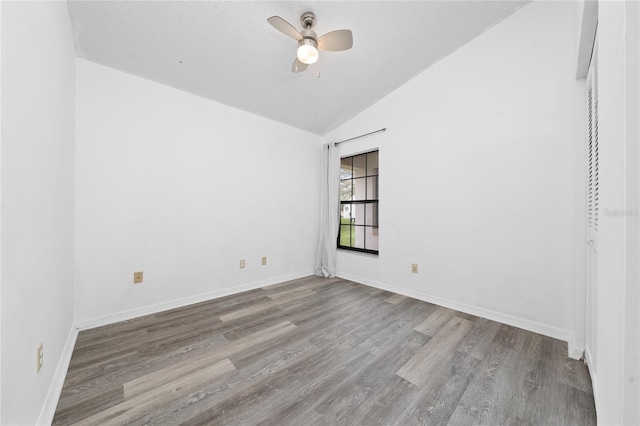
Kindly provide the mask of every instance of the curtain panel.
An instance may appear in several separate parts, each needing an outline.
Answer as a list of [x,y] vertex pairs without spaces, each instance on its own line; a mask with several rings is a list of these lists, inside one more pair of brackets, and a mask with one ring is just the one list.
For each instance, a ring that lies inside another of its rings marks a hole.
[[337,243],[339,220],[339,195],[340,173],[340,147],[330,143],[323,146],[323,150],[320,193],[321,198],[320,215],[320,233],[315,268],[316,275],[327,277],[334,277],[336,273]]

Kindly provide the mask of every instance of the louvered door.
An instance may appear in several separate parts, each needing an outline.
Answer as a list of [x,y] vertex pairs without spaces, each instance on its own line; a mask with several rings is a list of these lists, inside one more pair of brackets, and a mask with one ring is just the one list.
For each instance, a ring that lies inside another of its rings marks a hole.
[[587,218],[588,232],[594,236],[597,236],[599,216],[599,183],[598,172],[599,168],[598,161],[598,111],[597,88],[597,70],[594,62],[592,62],[587,79],[587,126],[588,171],[587,200]]
[[586,82],[587,102],[587,226],[586,239],[587,243],[586,256],[586,278],[587,282],[586,297],[586,350],[588,359],[594,372],[597,367],[597,337],[596,328],[598,323],[597,298],[598,238],[599,216],[599,171],[598,128],[598,81],[597,58],[597,47],[595,47],[591,60]]

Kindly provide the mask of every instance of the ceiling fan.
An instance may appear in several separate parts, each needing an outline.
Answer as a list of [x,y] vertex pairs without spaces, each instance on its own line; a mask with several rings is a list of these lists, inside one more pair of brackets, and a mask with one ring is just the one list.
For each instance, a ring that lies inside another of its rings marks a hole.
[[304,29],[299,32],[295,27],[279,16],[273,16],[267,19],[271,25],[284,34],[298,41],[297,56],[292,67],[292,71],[296,73],[304,71],[309,65],[314,63],[318,60],[319,54],[318,50],[335,51],[342,51],[350,49],[353,45],[353,40],[352,31],[348,30],[338,30],[330,32],[318,38],[317,34],[312,30],[315,20],[315,15],[311,12],[306,12],[301,15],[300,21]]

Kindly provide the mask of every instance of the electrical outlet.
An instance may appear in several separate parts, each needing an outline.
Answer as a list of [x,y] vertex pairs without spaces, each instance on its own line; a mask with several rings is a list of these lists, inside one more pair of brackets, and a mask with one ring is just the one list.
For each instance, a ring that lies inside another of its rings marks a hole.
[[141,271],[137,272],[134,272],[134,284],[138,284],[143,282],[143,272]]
[[243,259],[241,260],[240,261],[240,267],[241,269],[245,268],[246,264],[245,266],[245,260]]
[[418,273],[418,264],[416,263],[412,263],[411,270],[412,273]]
[[264,265],[262,266],[267,265],[267,257],[265,256],[266,257],[262,257],[261,264]]
[[37,348],[37,372],[40,372],[41,369],[43,364],[43,345],[44,344],[40,343]]

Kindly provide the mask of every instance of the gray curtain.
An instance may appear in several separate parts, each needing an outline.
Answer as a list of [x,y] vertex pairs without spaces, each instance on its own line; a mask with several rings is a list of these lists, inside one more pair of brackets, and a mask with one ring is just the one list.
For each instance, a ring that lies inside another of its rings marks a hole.
[[315,274],[327,277],[334,277],[336,273],[337,244],[339,220],[339,187],[340,177],[339,173],[340,167],[340,147],[330,143],[323,146],[323,150],[320,193],[321,197],[320,216],[320,235],[316,259]]

